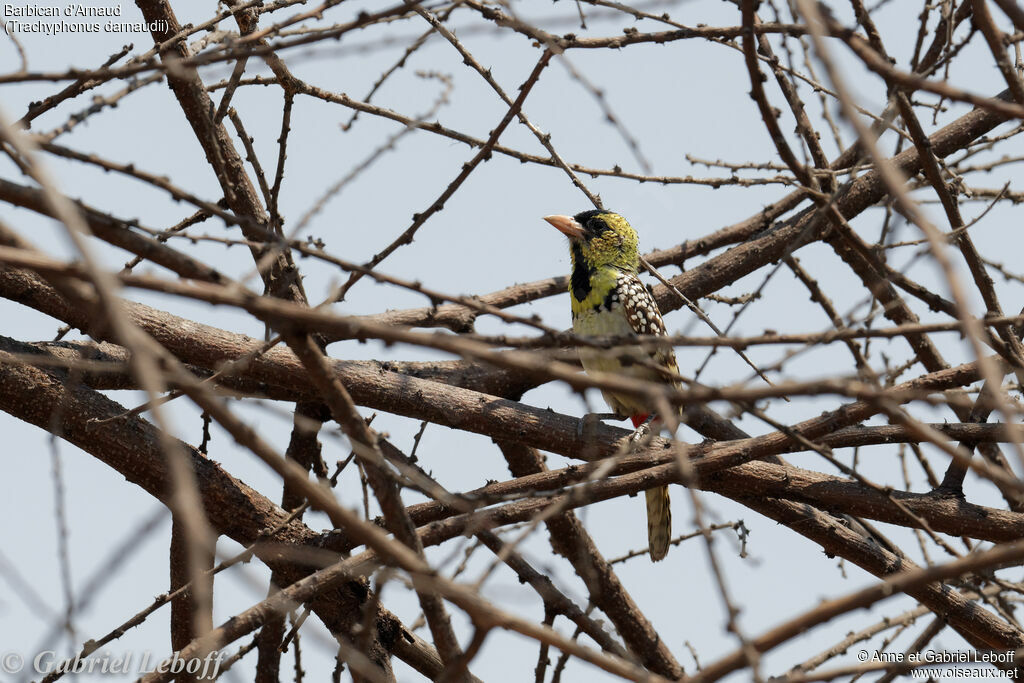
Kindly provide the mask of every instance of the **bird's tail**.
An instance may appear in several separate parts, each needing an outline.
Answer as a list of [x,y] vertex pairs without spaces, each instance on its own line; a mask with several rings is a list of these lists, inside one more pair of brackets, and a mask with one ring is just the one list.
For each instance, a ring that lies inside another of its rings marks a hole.
[[[658,561],[666,557],[671,537],[671,518],[669,488],[665,486],[645,491],[648,526],[649,552],[652,561]],[[633,414],[630,419],[636,429],[648,421],[650,414]]]
[[669,488],[666,486],[645,490],[646,500],[649,549],[651,561],[658,561],[664,558],[667,553],[671,536],[671,518]]

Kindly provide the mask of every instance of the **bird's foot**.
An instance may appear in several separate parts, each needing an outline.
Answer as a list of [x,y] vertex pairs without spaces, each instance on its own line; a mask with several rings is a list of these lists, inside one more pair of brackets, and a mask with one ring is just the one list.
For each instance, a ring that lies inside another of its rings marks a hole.
[[655,419],[651,414],[645,421],[635,428],[634,432],[629,438],[631,449],[635,450],[649,443],[653,436],[652,425]]

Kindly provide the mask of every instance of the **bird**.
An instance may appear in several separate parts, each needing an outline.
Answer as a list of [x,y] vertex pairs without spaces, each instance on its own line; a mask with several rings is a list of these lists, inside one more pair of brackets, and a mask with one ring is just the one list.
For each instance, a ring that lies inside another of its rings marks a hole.
[[[638,276],[639,262],[638,235],[625,218],[613,211],[591,210],[572,215],[549,215],[543,219],[569,238],[572,269],[568,287],[571,303],[573,330],[579,336],[607,336],[666,335],[666,328],[656,301]],[[579,355],[585,372],[614,373],[640,379],[664,382],[679,387],[677,362],[672,349],[617,351],[581,348]],[[649,553],[652,561],[659,561],[666,556],[671,536],[670,500],[668,486],[663,486],[645,491],[646,501]],[[654,409],[640,397],[603,390],[603,397],[617,416],[630,418],[635,428],[648,424]]]

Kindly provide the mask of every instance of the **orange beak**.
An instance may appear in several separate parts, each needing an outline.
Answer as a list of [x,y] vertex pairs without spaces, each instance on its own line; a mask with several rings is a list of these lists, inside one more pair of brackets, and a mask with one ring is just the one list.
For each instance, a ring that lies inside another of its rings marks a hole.
[[575,219],[569,216],[561,215],[548,215],[543,219],[553,226],[572,240],[579,240],[583,238],[584,234],[584,229]]

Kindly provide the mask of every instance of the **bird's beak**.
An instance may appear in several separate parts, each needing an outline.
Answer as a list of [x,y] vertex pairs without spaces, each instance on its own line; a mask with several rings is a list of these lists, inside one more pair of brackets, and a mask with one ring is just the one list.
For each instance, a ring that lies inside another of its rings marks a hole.
[[583,238],[584,234],[584,229],[575,219],[569,216],[561,215],[548,215],[543,219],[553,226],[572,240],[579,240]]

